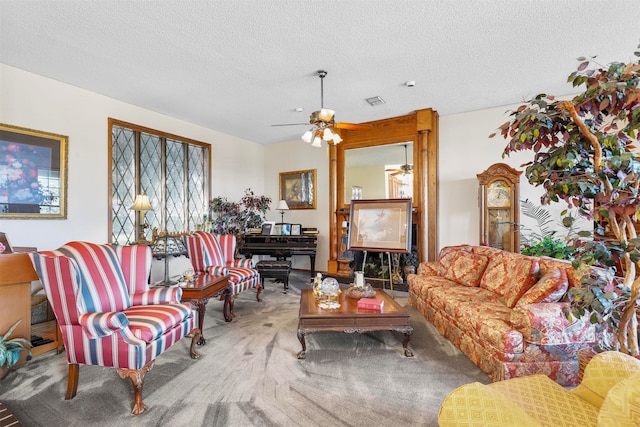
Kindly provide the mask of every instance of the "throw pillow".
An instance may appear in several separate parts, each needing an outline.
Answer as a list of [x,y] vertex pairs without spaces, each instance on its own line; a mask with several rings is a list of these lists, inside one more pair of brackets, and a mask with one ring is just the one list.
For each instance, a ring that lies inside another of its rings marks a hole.
[[438,269],[439,275],[462,285],[474,287],[478,286],[480,280],[488,262],[488,258],[482,255],[474,254],[470,252],[459,250],[461,251],[450,252],[440,258]]
[[506,304],[509,308],[513,308],[524,293],[530,289],[535,284],[538,279],[539,271],[539,265],[537,259],[530,257],[523,257],[515,262],[515,268],[510,269],[509,274],[509,281],[503,294]]
[[537,281],[538,277],[539,267],[537,258],[525,256],[518,254],[505,251],[502,251],[491,257],[489,262],[486,271],[481,280],[480,287],[484,288],[504,297],[505,303],[509,308],[513,308],[519,298]]
[[569,285],[567,276],[565,270],[560,268],[552,268],[541,276],[537,283],[528,290],[517,302],[517,306],[528,304],[541,303],[554,303],[559,301],[563,297],[567,290]]

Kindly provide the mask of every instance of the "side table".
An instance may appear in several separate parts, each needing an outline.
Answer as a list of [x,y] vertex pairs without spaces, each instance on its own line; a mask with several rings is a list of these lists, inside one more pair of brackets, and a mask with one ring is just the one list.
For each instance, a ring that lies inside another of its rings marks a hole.
[[207,343],[204,337],[204,329],[203,325],[207,302],[211,298],[219,295],[223,296],[224,301],[224,309],[225,317],[231,303],[231,296],[228,287],[228,277],[224,276],[216,276],[204,274],[200,274],[192,280],[181,286],[183,290],[182,299],[183,302],[190,302],[198,312],[198,316],[199,326],[201,330],[201,336],[198,342],[199,346]]

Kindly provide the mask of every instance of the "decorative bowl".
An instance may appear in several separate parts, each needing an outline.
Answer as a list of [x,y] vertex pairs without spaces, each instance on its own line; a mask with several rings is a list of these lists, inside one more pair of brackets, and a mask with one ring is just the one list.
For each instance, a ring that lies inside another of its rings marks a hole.
[[358,299],[363,297],[368,298],[375,296],[376,291],[370,284],[366,284],[366,286],[362,289],[358,288],[353,283],[346,291],[346,296]]

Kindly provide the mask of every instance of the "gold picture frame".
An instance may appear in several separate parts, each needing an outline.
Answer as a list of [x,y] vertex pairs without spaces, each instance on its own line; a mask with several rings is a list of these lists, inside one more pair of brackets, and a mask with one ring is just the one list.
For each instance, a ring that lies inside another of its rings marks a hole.
[[348,250],[362,251],[389,252],[407,253],[411,251],[411,241],[410,237],[411,227],[412,204],[411,199],[371,199],[369,200],[352,200],[350,207],[350,216],[348,238]]
[[289,209],[316,209],[316,169],[310,170],[302,170],[286,172],[280,172],[279,177],[279,188],[280,200],[286,200]]
[[68,136],[41,131],[0,123],[0,219],[67,219],[67,164]]

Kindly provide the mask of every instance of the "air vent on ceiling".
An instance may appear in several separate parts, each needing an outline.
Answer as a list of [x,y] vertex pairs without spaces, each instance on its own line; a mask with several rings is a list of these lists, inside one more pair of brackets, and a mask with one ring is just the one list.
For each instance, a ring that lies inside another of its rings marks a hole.
[[374,106],[384,104],[385,102],[380,96],[377,96],[373,97],[365,99],[371,106]]

